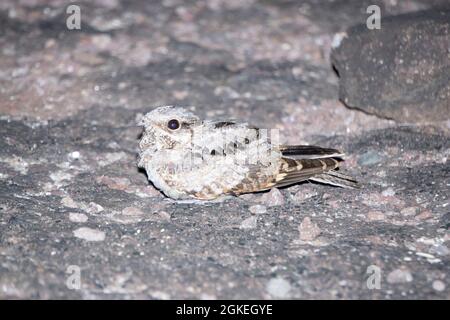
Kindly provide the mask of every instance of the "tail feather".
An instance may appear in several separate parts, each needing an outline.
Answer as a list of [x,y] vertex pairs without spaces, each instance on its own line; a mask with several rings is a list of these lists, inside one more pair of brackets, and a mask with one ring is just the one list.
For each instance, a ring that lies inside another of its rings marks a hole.
[[302,146],[281,146],[280,150],[282,153],[278,168],[274,175],[261,174],[261,168],[258,166],[250,167],[246,176],[239,185],[230,191],[237,194],[266,190],[275,187],[283,187],[309,180],[346,188],[359,188],[358,182],[351,177],[336,171],[343,159],[344,154],[335,149],[316,147],[318,146]]
[[[276,184],[287,185],[305,180],[310,180],[346,188],[358,188],[360,187],[357,181],[351,177],[341,173],[335,170],[343,160],[344,154],[336,149],[307,145],[284,145],[280,147],[283,156],[283,160],[289,164],[286,172],[281,171],[283,179]],[[294,164],[290,163],[294,160]]]
[[333,157],[337,158],[341,158],[345,155],[338,150],[330,148],[324,148],[316,146],[308,145],[295,145],[291,146],[287,145],[281,145],[280,149],[284,157],[288,157],[294,159],[314,159],[329,158]]
[[320,174],[310,178],[309,180],[332,185],[340,187],[347,188],[356,189],[361,187],[359,183],[352,177],[341,173],[336,171],[337,170],[332,170],[325,173]]

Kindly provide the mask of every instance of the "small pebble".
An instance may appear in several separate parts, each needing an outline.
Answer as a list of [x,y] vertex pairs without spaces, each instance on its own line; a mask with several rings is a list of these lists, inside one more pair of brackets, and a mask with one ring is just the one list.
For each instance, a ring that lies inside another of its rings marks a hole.
[[309,217],[305,217],[299,226],[298,231],[299,229],[300,236],[300,240],[305,241],[310,241],[315,239],[321,232],[320,228],[316,225],[318,224],[313,223]]
[[446,287],[445,283],[440,280],[436,280],[434,281],[433,281],[432,285],[433,289],[440,292],[444,291]]
[[249,211],[253,214],[263,214],[267,212],[267,210],[266,206],[262,205],[254,205],[249,207]]
[[412,261],[412,258],[410,257],[404,257],[403,260],[408,262]]
[[73,231],[75,237],[88,241],[104,241],[105,239],[105,234],[103,231],[86,227],[82,227]]
[[70,153],[69,154],[69,158],[73,160],[78,160],[80,157],[81,156],[79,151],[74,151]]
[[306,188],[301,188],[293,197],[293,201],[296,203],[300,204],[309,199],[318,195],[317,191],[316,191],[310,187],[304,187]]
[[416,215],[417,211],[418,213],[418,208],[416,207],[408,207],[403,209],[399,212],[403,215],[406,216],[411,216]]
[[90,214],[96,214],[101,212],[104,211],[104,208],[100,205],[94,202],[90,202],[87,206],[83,206],[83,210]]
[[252,216],[242,221],[242,223],[240,225],[240,229],[253,229],[257,227],[257,220],[256,216]]
[[118,190],[125,190],[131,183],[131,182],[128,178],[120,177],[115,177],[101,176],[96,179],[96,182],[104,184],[108,186],[108,188]]
[[386,219],[385,214],[379,211],[369,211],[367,215],[368,220],[371,221],[381,221]]
[[378,154],[380,153],[372,150],[370,150],[360,156],[359,157],[357,161],[359,165],[364,166],[369,166],[380,163],[382,161],[382,157]]
[[278,278],[273,278],[268,281],[266,288],[267,291],[272,297],[277,298],[281,298],[281,299],[290,297],[289,296],[289,292],[291,291],[291,286],[289,282],[283,278],[277,277]]
[[169,221],[171,219],[171,215],[167,212],[165,211],[161,211],[157,213],[160,218],[164,220]]
[[285,202],[283,194],[281,193],[279,189],[275,188],[273,188],[268,192],[262,195],[260,201],[266,205],[270,207],[275,206],[280,206],[284,205]]
[[72,179],[73,177],[73,175],[69,173],[61,171],[55,171],[57,172],[52,172],[50,175],[50,177],[57,185],[62,183],[62,181],[67,181]]
[[393,188],[390,187],[382,191],[382,195],[385,196],[394,196],[395,194],[395,192]]
[[73,222],[82,223],[87,222],[88,218],[85,214],[72,212],[70,213],[69,214],[69,220]]
[[348,282],[345,280],[341,280],[337,283],[341,286],[344,287],[348,285]]
[[78,208],[78,206],[76,202],[69,196],[66,196],[62,198],[61,203],[63,205],[70,208]]
[[423,211],[419,214],[414,217],[414,219],[419,220],[425,220],[429,219],[433,217],[433,215],[429,210],[425,210]]
[[413,277],[409,270],[408,270],[404,268],[400,269],[400,268],[394,270],[388,274],[387,278],[387,282],[392,284],[403,283],[411,282],[413,279]]
[[127,207],[122,210],[122,214],[130,216],[139,216],[144,214],[139,208],[135,207]]

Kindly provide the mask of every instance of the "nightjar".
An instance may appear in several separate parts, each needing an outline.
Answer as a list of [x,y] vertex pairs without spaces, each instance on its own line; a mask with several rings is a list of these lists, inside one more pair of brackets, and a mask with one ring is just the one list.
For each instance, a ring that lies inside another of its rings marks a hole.
[[356,188],[360,185],[354,179],[337,171],[338,166],[343,159],[343,153],[334,149],[305,145],[282,145],[278,143],[278,131],[256,128],[242,122],[203,120],[182,107],[164,106],[157,108],[143,116],[140,124],[145,128],[140,142],[139,167],[144,168],[150,181],[167,196],[174,199],[191,199],[212,200],[227,195],[236,195],[292,185],[306,180],[310,180],[341,187]]

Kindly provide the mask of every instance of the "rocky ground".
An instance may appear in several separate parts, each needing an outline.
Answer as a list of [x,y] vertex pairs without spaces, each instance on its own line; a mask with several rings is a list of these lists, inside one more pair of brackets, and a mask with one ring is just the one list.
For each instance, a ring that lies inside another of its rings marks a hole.
[[[450,128],[445,73],[430,72],[429,76],[438,75],[437,87],[427,86],[429,100],[408,104],[408,93],[414,94],[415,74],[402,74],[409,82],[400,100],[403,109],[389,114],[389,108],[358,97],[347,107],[338,100],[352,89],[352,81],[340,81],[338,76],[352,78],[336,69],[353,63],[345,60],[345,50],[330,58],[331,51],[338,46],[335,35],[367,20],[366,6],[377,2],[384,15],[398,15],[444,6],[448,1],[293,1],[289,0],[137,1],[103,0],[81,2],[81,30],[66,30],[66,0],[5,0],[0,3],[0,267],[0,299],[38,298],[127,299],[219,298],[386,299],[450,299],[450,253]],[[164,198],[135,166],[140,128],[135,126],[136,120],[155,105],[187,105],[204,117],[241,119],[265,128],[279,128],[284,142],[317,144],[343,149],[348,156],[344,170],[358,178],[363,184],[362,190],[349,190],[308,183],[266,193],[246,195],[222,203],[178,204]],[[436,50],[450,48],[446,24],[434,29],[442,44]],[[417,121],[426,104],[433,105],[439,99],[434,115],[427,112],[427,121]],[[427,57],[421,54],[416,73],[425,74]],[[449,61],[443,58],[436,66],[449,69]],[[402,56],[406,64],[415,54]],[[365,77],[378,77],[376,71]]]

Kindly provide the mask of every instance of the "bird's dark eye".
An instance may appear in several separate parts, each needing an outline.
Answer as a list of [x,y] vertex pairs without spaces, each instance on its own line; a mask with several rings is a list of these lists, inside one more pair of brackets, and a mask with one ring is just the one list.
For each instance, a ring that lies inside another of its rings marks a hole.
[[168,128],[172,130],[175,130],[179,128],[180,126],[180,125],[179,121],[175,119],[170,119],[172,120],[169,120],[168,124]]

